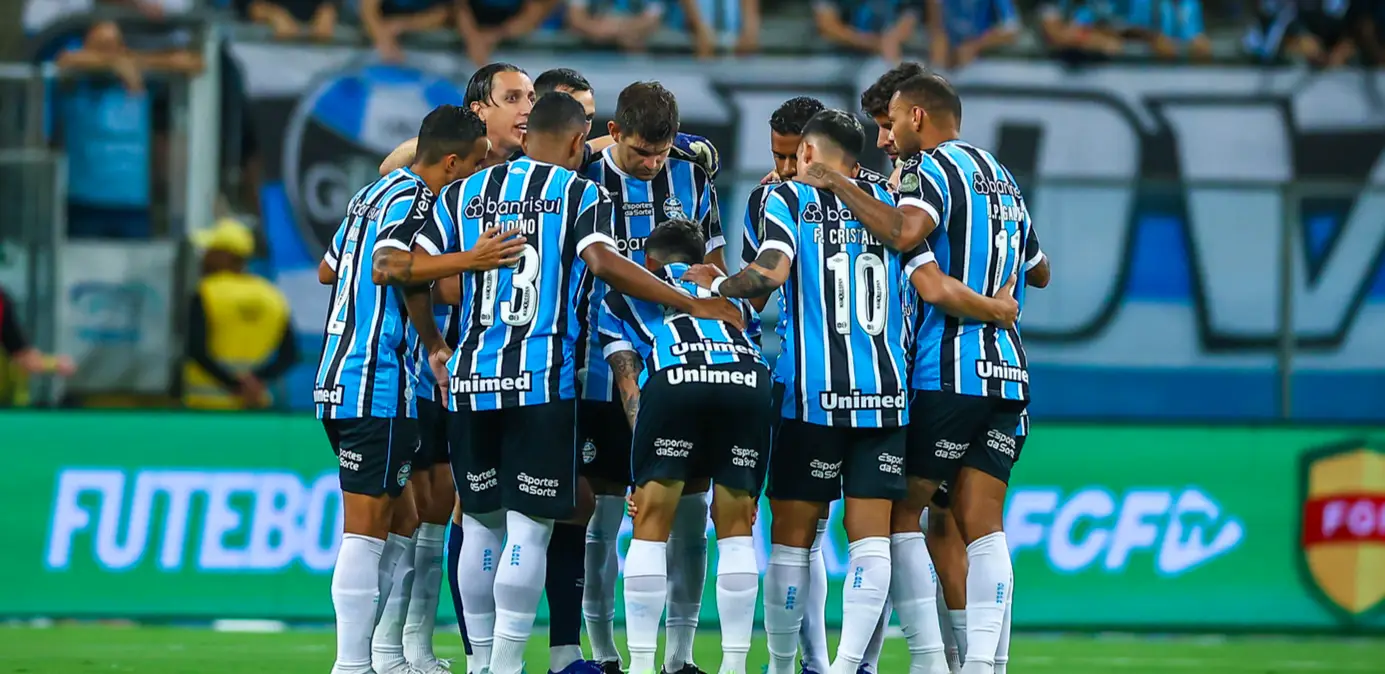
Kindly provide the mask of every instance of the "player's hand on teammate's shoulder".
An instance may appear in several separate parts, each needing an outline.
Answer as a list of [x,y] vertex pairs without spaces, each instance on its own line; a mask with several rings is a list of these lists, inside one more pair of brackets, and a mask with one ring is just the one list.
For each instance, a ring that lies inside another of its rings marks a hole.
[[765,175],[760,182],[761,186],[772,183],[782,182],[782,179],[776,171],[771,171]]
[[745,329],[745,319],[742,310],[736,305],[726,299],[714,297],[694,299],[690,314],[697,318],[720,321],[734,326],[739,329]]
[[703,264],[697,264],[689,267],[683,274],[681,278],[704,288],[710,288],[713,281],[717,278],[724,275],[721,270],[713,265]]
[[1014,289],[1018,278],[1018,274],[1012,274],[994,297],[1001,302],[1001,308],[996,318],[996,323],[1007,329],[1013,328],[1018,319],[1019,307],[1018,303],[1014,296]]
[[807,170],[801,171],[795,176],[794,180],[815,187],[822,188],[826,188],[829,184],[832,177],[836,172],[824,164],[819,163],[815,163],[807,167]]
[[521,252],[527,239],[521,235],[518,228],[504,230],[499,226],[493,226],[483,232],[475,244],[469,249],[479,270],[488,270],[515,264],[519,261]]

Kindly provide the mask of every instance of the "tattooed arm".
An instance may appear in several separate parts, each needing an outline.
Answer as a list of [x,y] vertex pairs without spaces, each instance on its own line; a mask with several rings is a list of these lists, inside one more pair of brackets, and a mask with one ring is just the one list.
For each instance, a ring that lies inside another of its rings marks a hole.
[[747,298],[767,296],[784,284],[790,274],[791,260],[788,255],[778,249],[764,248],[753,262],[741,271],[730,277],[721,277],[716,269],[708,265],[697,265],[686,271],[682,277],[727,298]]
[[606,356],[613,373],[616,387],[619,393],[623,410],[632,429],[634,428],[639,406],[640,392],[637,381],[643,366],[636,352],[632,350],[622,350]]

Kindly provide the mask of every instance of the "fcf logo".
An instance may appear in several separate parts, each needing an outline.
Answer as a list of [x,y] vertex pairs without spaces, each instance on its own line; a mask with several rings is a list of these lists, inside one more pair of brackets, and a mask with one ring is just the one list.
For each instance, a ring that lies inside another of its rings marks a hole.
[[1351,620],[1362,617],[1385,601],[1385,448],[1382,443],[1355,440],[1310,452],[1302,459],[1302,516],[1301,543],[1305,576],[1316,586],[1329,608]]

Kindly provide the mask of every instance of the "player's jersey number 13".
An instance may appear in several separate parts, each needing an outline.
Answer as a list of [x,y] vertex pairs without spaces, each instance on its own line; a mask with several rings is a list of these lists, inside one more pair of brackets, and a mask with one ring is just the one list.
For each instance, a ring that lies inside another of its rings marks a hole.
[[[526,326],[537,316],[541,268],[538,251],[531,245],[526,244],[521,250],[519,260],[514,268],[506,271],[509,286],[507,294],[501,291],[502,272],[498,269],[485,272],[481,280],[481,300],[479,306],[479,322],[484,326],[489,327],[495,324],[498,311],[501,322],[511,326]],[[499,298],[504,293],[506,299]]]

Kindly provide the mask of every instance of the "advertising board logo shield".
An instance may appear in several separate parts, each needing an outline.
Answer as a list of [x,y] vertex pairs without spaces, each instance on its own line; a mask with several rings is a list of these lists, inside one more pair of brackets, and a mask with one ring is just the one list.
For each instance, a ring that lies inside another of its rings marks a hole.
[[1307,452],[1301,461],[1302,522],[1300,540],[1305,581],[1313,585],[1326,606],[1347,621],[1355,621],[1381,606],[1385,596],[1385,443],[1353,440]]

